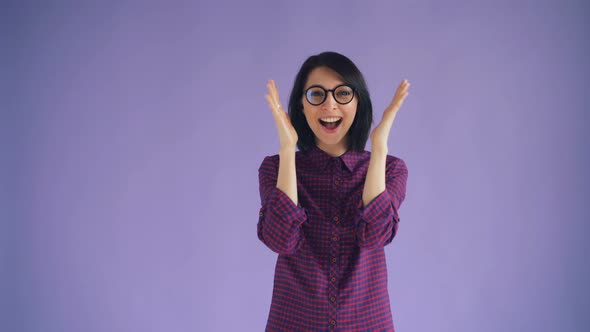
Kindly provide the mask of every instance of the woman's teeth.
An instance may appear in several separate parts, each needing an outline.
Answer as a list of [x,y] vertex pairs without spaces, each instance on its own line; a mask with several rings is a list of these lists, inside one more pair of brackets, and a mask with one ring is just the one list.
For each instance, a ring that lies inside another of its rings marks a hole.
[[325,118],[321,118],[320,120],[320,124],[326,128],[330,129],[334,129],[340,125],[342,118],[340,117],[327,117]]
[[325,118],[321,118],[320,120],[324,122],[335,122],[341,119],[341,117],[327,117]]

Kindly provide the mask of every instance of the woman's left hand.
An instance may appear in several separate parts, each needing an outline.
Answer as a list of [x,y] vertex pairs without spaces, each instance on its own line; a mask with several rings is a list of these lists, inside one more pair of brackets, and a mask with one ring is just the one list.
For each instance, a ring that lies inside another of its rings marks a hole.
[[374,129],[370,136],[372,146],[372,150],[379,149],[383,149],[387,152],[387,145],[389,134],[397,112],[402,105],[404,100],[409,93],[407,91],[410,84],[407,80],[403,80],[399,86],[391,103],[385,110],[381,121]]

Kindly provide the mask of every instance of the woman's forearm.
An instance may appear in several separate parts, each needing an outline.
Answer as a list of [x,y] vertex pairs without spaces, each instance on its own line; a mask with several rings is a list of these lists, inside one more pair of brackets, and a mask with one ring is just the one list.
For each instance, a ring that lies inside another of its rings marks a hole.
[[295,162],[295,148],[281,148],[279,154],[279,166],[277,180],[277,188],[284,192],[294,203],[296,205],[298,204],[297,185]]
[[373,199],[386,190],[386,184],[385,180],[386,170],[386,160],[388,151],[387,148],[383,148],[373,147],[371,154],[370,161],[365,182],[362,199],[363,203],[363,207],[366,207]]

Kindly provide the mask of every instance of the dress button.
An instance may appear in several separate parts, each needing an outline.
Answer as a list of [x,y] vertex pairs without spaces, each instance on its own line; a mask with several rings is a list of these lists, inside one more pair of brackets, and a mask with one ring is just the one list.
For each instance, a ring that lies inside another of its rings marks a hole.
[[330,324],[332,325],[336,325],[336,321],[334,320],[330,320]]
[[338,241],[338,236],[333,236],[332,239],[334,241]]
[[336,280],[336,278],[335,277],[331,277],[330,281],[331,279],[331,282],[335,282]]
[[334,181],[335,185],[339,186],[340,185],[340,181],[338,180],[336,180]]
[[332,302],[336,302],[336,298],[335,297],[331,297],[330,299]]
[[260,212],[259,215],[261,217],[263,217],[263,212]]
[[336,257],[333,257],[331,260],[332,263],[336,263],[337,260]]
[[333,220],[338,223],[339,221],[339,216],[335,216],[334,215]]

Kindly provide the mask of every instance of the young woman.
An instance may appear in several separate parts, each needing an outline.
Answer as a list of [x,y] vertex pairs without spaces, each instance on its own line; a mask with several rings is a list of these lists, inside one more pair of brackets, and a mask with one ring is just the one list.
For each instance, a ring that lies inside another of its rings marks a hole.
[[391,242],[396,234],[400,220],[398,211],[405,196],[408,171],[403,160],[388,154],[388,136],[396,115],[408,93],[409,83],[405,80],[400,84],[391,103],[384,112],[381,121],[370,134],[372,152],[364,151],[372,121],[372,105],[363,75],[349,58],[334,52],[325,52],[310,57],[305,61],[296,77],[289,101],[289,115],[283,110],[274,80],[269,81],[267,99],[275,121],[280,141],[279,154],[265,157],[259,169],[261,206],[257,228],[258,238],[269,248],[279,254],[276,265],[271,307],[266,327],[268,331],[394,331],[387,284],[387,271],[384,247]]

